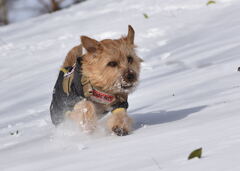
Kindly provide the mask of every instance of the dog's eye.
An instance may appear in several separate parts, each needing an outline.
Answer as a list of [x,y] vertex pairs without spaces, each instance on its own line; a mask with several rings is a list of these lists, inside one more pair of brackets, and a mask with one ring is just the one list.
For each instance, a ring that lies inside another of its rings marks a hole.
[[129,64],[132,64],[133,62],[133,57],[132,56],[128,56],[127,59]]
[[119,64],[115,61],[112,61],[107,64],[107,65],[111,67],[115,67]]

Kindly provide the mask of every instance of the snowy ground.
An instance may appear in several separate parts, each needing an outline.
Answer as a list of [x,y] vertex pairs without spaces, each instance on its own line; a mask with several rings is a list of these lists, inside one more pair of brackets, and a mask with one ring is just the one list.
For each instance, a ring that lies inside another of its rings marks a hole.
[[[236,0],[216,0],[217,3],[207,6],[205,0],[136,0],[106,1],[90,0],[75,7],[50,15],[46,15],[29,21],[0,28],[0,59],[1,63],[0,72],[0,170],[5,171],[81,170],[114,171],[118,170],[139,171],[155,171],[159,170],[172,171],[208,170],[213,171],[239,171],[240,135],[240,84],[239,80],[240,74],[237,69],[240,65],[240,2]],[[102,127],[93,135],[86,135],[70,124],[56,129],[51,123],[48,110],[51,99],[52,90],[61,64],[68,50],[79,42],[79,35],[88,35],[100,40],[104,38],[116,38],[127,32],[127,24],[132,24],[136,32],[136,42],[139,46],[138,53],[145,61],[142,67],[141,83],[136,92],[130,96],[130,105],[129,114],[135,119],[135,130],[130,136],[122,137],[107,134]],[[188,161],[187,157],[191,151],[203,146],[203,158]],[[149,18],[144,18],[143,13],[147,14]]]
[[[8,8],[8,17],[9,23],[21,22],[30,18],[35,17],[48,13],[51,8],[50,0],[6,0]],[[65,0],[60,3],[60,7],[63,8],[64,8],[68,7],[76,1],[73,0]],[[57,1],[60,2],[59,0]]]

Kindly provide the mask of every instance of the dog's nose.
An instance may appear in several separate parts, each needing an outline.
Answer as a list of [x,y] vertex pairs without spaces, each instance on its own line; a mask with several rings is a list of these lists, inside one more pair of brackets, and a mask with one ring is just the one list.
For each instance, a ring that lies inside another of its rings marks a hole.
[[127,75],[127,80],[129,80],[131,82],[134,80],[135,76],[134,74],[130,73]]
[[135,81],[136,79],[136,74],[131,70],[130,70],[126,72],[124,78],[125,81],[130,83]]

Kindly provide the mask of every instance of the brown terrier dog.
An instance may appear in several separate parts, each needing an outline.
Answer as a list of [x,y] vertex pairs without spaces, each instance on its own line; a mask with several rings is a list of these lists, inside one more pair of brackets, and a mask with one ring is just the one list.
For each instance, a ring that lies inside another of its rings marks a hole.
[[[126,135],[132,130],[132,119],[127,115],[128,101],[127,103],[128,94],[133,91],[137,84],[139,78],[141,58],[136,55],[134,41],[134,29],[129,24],[128,34],[126,36],[116,40],[108,39],[97,41],[86,36],[81,36],[81,45],[77,46],[70,50],[66,57],[54,90],[52,103],[50,108],[52,120],[55,125],[61,122],[66,117],[75,121],[82,126],[85,130],[92,131],[96,128],[97,118],[101,117],[104,114],[111,111],[112,113],[107,121],[107,128],[120,136]],[[87,51],[84,55],[82,52],[82,47]]]

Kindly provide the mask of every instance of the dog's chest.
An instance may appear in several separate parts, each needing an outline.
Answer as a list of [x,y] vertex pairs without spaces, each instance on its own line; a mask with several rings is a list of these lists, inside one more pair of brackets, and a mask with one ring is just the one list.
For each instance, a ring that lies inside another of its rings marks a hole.
[[99,115],[107,114],[109,112],[113,109],[112,106],[103,104],[98,104],[100,103],[93,102],[94,106],[95,106],[96,114]]

